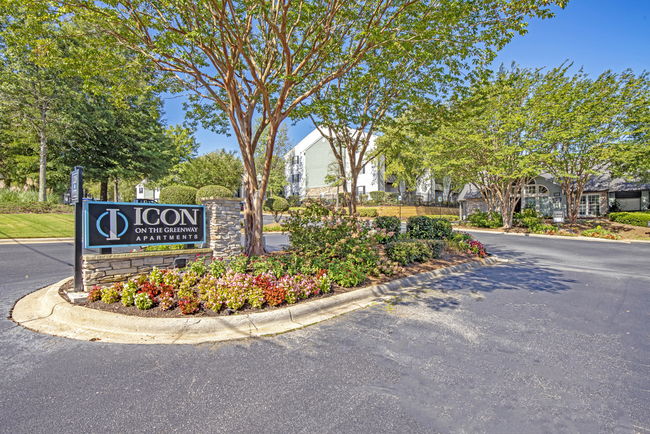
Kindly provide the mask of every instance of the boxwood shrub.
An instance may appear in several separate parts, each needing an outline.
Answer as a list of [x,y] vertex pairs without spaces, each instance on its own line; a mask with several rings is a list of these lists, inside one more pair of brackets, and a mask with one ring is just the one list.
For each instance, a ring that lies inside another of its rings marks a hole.
[[404,266],[414,262],[425,262],[432,258],[440,258],[444,249],[444,242],[437,240],[407,240],[392,241],[386,245],[386,253],[389,259],[395,261]]
[[215,197],[222,197],[229,198],[234,196],[232,191],[225,187],[217,185],[207,185],[197,190],[195,199],[197,204],[201,204],[200,199],[204,198]]
[[439,239],[448,238],[452,233],[452,227],[449,221],[442,219],[437,219],[424,216],[411,216],[407,221],[407,233],[409,237],[417,239]]
[[636,226],[647,227],[648,223],[650,220],[650,213],[644,212],[619,212],[617,213],[610,213],[609,216],[610,221],[613,221],[619,223],[632,225]]
[[170,186],[162,189],[160,193],[159,202],[162,203],[188,205],[196,205],[196,194],[198,190],[197,188],[186,186]]
[[401,231],[401,222],[399,218],[395,216],[380,216],[375,218],[374,223],[377,228],[384,229],[388,232],[394,232],[393,236],[383,241],[383,243],[395,241],[399,235]]

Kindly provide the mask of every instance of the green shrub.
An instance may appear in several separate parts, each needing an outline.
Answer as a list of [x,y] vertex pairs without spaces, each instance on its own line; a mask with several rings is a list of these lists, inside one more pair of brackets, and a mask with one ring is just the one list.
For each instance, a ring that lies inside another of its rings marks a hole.
[[382,191],[371,191],[373,192],[369,192],[369,194],[373,201],[377,203],[377,204],[381,204],[385,201],[386,193]]
[[360,217],[376,217],[378,216],[378,212],[376,208],[357,208],[357,212],[359,213]]
[[331,279],[339,285],[343,287],[353,287],[360,284],[366,280],[366,273],[364,269],[351,261],[336,261],[330,266],[329,271]]
[[346,206],[347,206],[347,202],[344,193],[338,193],[338,197],[339,205]]
[[385,200],[387,204],[392,205],[397,205],[398,201],[398,193],[391,192],[387,192],[389,193],[386,193]]
[[328,258],[338,258],[345,259],[351,254],[357,263],[361,263],[366,259],[376,260],[378,255],[372,244],[374,239],[370,232],[372,228],[371,223],[361,220],[355,216],[343,216],[341,211],[331,211],[321,205],[313,203],[307,206],[305,210],[299,213],[294,213],[282,223],[283,231],[288,232],[292,249],[305,258],[311,258],[321,256]]
[[290,207],[289,202],[285,199],[281,197],[269,197],[264,203],[263,209],[268,212],[271,212],[274,216],[275,223],[279,223],[283,213],[288,211]]
[[434,257],[434,253],[433,249],[435,249],[435,254],[440,257],[444,245],[438,241],[431,244],[417,240],[400,240],[386,244],[386,251],[388,258],[404,266],[414,262],[425,262]]
[[144,292],[142,292],[135,295],[134,299],[134,303],[138,309],[142,310],[146,310],[152,308],[154,303],[150,295]]
[[146,251],[160,251],[173,250],[177,250],[184,249],[185,245],[181,244],[178,244],[174,245],[155,245],[147,246],[143,249],[141,250]]
[[621,212],[619,213],[610,213],[609,218],[610,220],[618,223],[632,225],[634,226],[647,227],[650,220],[650,213],[642,212]]
[[233,192],[227,188],[222,186],[216,185],[207,185],[197,190],[196,192],[195,199],[196,204],[200,204],[202,198],[219,197],[230,198],[234,196]]
[[514,224],[525,228],[532,229],[542,224],[542,218],[538,214],[535,208],[524,208],[523,213],[515,213],[513,217]]
[[389,237],[379,241],[383,244],[396,240],[399,235],[401,231],[401,222],[399,218],[394,216],[380,216],[375,218],[374,223],[375,227],[379,229],[384,229],[388,232],[393,232],[394,234],[390,237]]
[[300,204],[300,196],[294,195],[290,196],[288,196],[287,199],[290,205],[290,207],[298,207]]
[[122,288],[122,283],[116,283],[111,287],[103,288],[101,294],[101,299],[104,303],[109,304],[115,303],[120,300],[120,296],[119,292]]
[[191,205],[196,205],[196,195],[198,190],[196,188],[187,186],[170,186],[162,189],[160,193],[159,200],[160,203]]
[[137,286],[135,282],[130,280],[124,285],[121,298],[122,304],[127,307],[134,305],[134,297],[137,291]]
[[503,220],[501,214],[496,212],[489,214],[486,212],[482,212],[477,210],[468,217],[471,224],[476,227],[493,228],[503,227]]
[[583,231],[581,234],[582,236],[589,237],[606,239],[615,240],[620,240],[621,238],[620,236],[602,228],[599,225],[597,228]]
[[452,233],[452,227],[449,221],[442,219],[437,219],[424,216],[411,216],[407,221],[407,233],[409,237],[416,239],[439,239],[448,238]]
[[359,194],[358,197],[359,203],[364,204],[368,202],[368,194]]

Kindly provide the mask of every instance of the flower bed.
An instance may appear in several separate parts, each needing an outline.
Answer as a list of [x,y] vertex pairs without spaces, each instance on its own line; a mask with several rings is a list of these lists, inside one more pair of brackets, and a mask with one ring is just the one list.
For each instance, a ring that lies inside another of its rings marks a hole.
[[[393,233],[360,220],[358,215],[347,217],[335,213],[331,215],[316,205],[288,219],[282,227],[291,235],[291,247],[288,251],[250,258],[242,253],[227,260],[215,259],[208,267],[200,257],[183,269],[165,270],[158,269],[106,288],[95,287],[90,293],[88,306],[100,309],[143,316],[214,315],[227,315],[243,311],[270,309],[337,292],[344,292],[359,285],[380,283],[404,276],[473,260],[486,254],[483,246],[466,234],[458,240],[437,239],[413,240],[402,234],[398,239],[385,246],[380,243],[394,237]],[[398,262],[411,265],[405,269]]]

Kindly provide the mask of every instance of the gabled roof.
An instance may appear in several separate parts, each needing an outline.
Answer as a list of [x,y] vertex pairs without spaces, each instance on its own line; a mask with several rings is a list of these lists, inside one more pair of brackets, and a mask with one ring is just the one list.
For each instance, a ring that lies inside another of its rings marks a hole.
[[[591,192],[607,191],[611,192],[630,191],[643,190],[650,190],[650,183],[640,183],[626,180],[622,178],[617,178],[611,179],[610,171],[604,171],[599,174],[594,175],[589,179],[585,185],[584,192]],[[540,176],[550,182],[557,184],[555,181],[553,176],[547,173],[540,174]]]
[[462,201],[470,199],[482,199],[483,197],[480,192],[476,187],[471,184],[466,184],[461,191],[456,201]]

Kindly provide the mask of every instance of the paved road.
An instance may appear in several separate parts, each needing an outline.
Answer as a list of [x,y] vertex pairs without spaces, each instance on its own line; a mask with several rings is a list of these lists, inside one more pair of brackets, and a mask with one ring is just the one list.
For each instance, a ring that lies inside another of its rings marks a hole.
[[[199,346],[137,346],[75,341],[33,333],[5,319],[0,320],[0,432],[32,432],[338,432],[549,433],[636,433],[650,433],[650,280],[647,276],[650,245],[608,243],[483,234],[477,236],[494,252],[512,259],[512,263],[478,269],[471,273],[435,281],[406,296],[294,332],[273,337]],[[0,246],[0,291],[4,319],[16,298],[70,274],[71,255],[48,245],[31,245],[33,250],[23,246]]]

